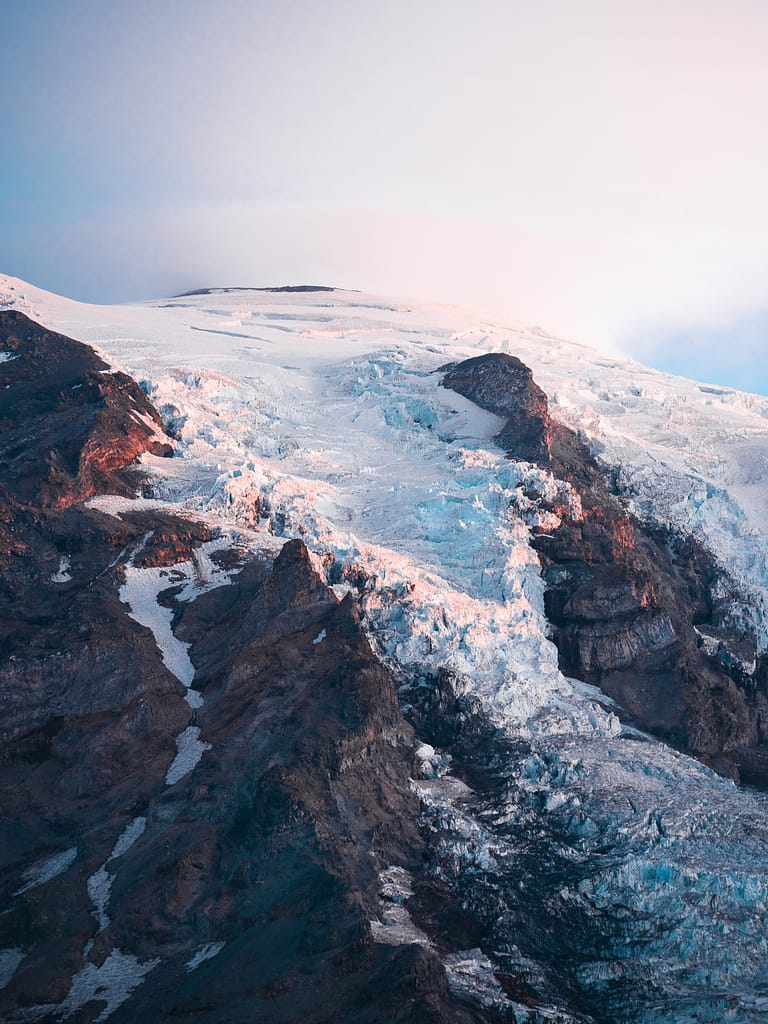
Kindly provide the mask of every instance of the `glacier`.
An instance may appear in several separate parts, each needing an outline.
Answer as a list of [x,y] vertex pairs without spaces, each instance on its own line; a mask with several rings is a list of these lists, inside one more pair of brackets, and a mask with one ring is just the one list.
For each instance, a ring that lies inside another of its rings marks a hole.
[[[551,989],[551,1005],[541,1008],[541,1019],[592,1020],[556,1010],[568,996],[605,1007],[603,1019],[664,1022],[768,1020],[765,920],[768,912],[768,807],[764,796],[735,785],[621,721],[620,711],[596,689],[561,674],[544,613],[544,587],[530,529],[557,529],[527,496],[547,494],[578,519],[578,495],[533,464],[510,461],[492,440],[502,421],[440,386],[440,367],[485,352],[510,352],[526,362],[549,397],[551,413],[583,436],[637,516],[690,532],[715,554],[733,598],[730,615],[755,631],[761,653],[768,649],[768,399],[673,377],[516,324],[445,306],[424,305],[342,291],[294,294],[227,290],[119,306],[93,306],[57,297],[11,277],[0,277],[0,308],[17,308],[47,326],[94,346],[107,362],[140,381],[176,442],[174,459],[143,456],[153,495],[135,502],[204,520],[231,544],[273,552],[285,539],[301,537],[319,571],[339,595],[353,593],[373,644],[400,679],[403,704],[417,706],[441,672],[449,672],[456,695],[478,708],[492,732],[493,773],[505,799],[492,801],[456,776],[452,760],[426,735],[420,753],[424,778],[414,781],[435,840],[429,871],[495,920],[495,950],[465,949],[446,965],[453,984],[489,1001],[510,1002],[494,981],[494,959]],[[156,595],[172,582],[162,570],[127,567],[123,599],[154,632],[165,660],[192,694],[194,670]],[[420,941],[424,933],[390,878],[382,878],[381,942]],[[186,598],[229,581],[210,560],[216,541],[175,577]],[[207,746],[193,726],[180,739],[169,785],[193,769]],[[117,515],[130,499],[101,499],[102,510]],[[474,754],[459,743],[455,756],[471,765]]]

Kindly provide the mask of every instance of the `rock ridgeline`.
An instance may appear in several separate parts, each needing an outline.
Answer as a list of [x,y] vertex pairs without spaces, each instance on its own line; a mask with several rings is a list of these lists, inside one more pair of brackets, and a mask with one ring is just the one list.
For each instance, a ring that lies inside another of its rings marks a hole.
[[600,685],[637,723],[730,776],[768,787],[768,689],[764,664],[755,666],[755,643],[751,637],[737,635],[721,621],[711,595],[718,569],[713,558],[694,539],[651,528],[630,515],[610,488],[602,470],[579,435],[550,416],[546,396],[533,379],[530,369],[514,356],[491,353],[448,367],[442,383],[507,421],[496,439],[512,459],[533,462],[573,487],[580,498],[582,513],[579,517],[551,505],[540,495],[526,495],[560,519],[557,529],[534,529],[533,544],[540,554],[546,586],[545,606],[564,673]]
[[174,451],[164,432],[160,418],[140,387],[124,373],[114,372],[88,346],[47,330],[16,310],[0,311],[0,342],[3,359],[0,363],[0,487],[9,490],[18,501],[43,509],[62,509],[102,492],[134,495],[137,482],[124,472],[145,450],[166,457]]

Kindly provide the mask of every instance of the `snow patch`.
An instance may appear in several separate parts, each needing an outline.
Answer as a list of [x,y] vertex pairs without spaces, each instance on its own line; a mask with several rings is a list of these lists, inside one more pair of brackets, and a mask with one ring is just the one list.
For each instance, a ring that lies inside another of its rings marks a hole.
[[[165,665],[187,689],[186,699],[192,709],[203,706],[203,696],[192,687],[195,670],[188,653],[191,644],[177,640],[172,629],[173,611],[157,602],[159,594],[171,587],[180,587],[176,595],[178,601],[192,601],[202,594],[231,583],[231,576],[240,569],[224,570],[213,561],[212,554],[231,547],[231,538],[222,537],[206,543],[192,552],[191,559],[174,564],[171,568],[154,567],[140,568],[134,565],[135,552],[125,567],[125,581],[120,590],[120,599],[130,607],[130,616],[151,630]],[[200,727],[190,725],[176,737],[177,754],[167,772],[166,785],[173,785],[195,768],[206,750],[212,749],[211,744],[199,741]]]
[[145,816],[138,816],[131,821],[124,829],[117,841],[108,860],[111,861],[123,855],[143,834],[146,828],[147,820]]
[[107,927],[110,921],[107,913],[107,909],[110,897],[113,877],[107,870],[104,864],[97,871],[88,878],[87,885],[88,896],[94,908],[94,913],[100,931]]
[[510,1004],[494,973],[495,966],[479,948],[475,948],[446,956],[443,961],[451,988],[456,991],[485,1007],[503,1008]]
[[119,591],[120,600],[129,606],[129,614],[135,621],[151,630],[165,666],[187,689],[191,686],[195,671],[188,653],[191,644],[179,641],[172,632],[173,610],[159,604],[157,599],[159,594],[173,585],[169,569],[156,567],[139,568],[130,563],[125,568],[125,581]]
[[94,912],[100,932],[109,925],[110,919],[107,912],[114,875],[107,870],[107,865],[124,854],[140,837],[146,829],[146,817],[141,816],[135,818],[126,826],[116,842],[110,855],[102,866],[88,878],[87,885],[88,894],[94,908]]
[[198,948],[191,959],[186,964],[187,971],[191,972],[198,968],[202,963],[216,956],[225,947],[225,942],[220,941],[204,944]]
[[391,945],[417,944],[427,946],[432,946],[428,936],[414,924],[404,902],[413,894],[412,877],[405,869],[395,866],[391,866],[380,873],[379,908],[380,920],[369,921],[374,942]]
[[195,726],[189,726],[176,737],[177,754],[168,771],[165,780],[166,785],[173,785],[188,774],[196,767],[205,751],[212,749],[212,745],[199,740],[201,729]]
[[180,587],[175,596],[177,601],[188,602],[205,593],[231,583],[231,577],[240,569],[223,569],[211,558],[214,553],[231,548],[232,540],[224,536],[205,543],[193,551],[190,559],[177,563],[170,567],[153,567],[139,568],[134,563],[135,553],[125,567],[125,581],[119,591],[120,599],[129,606],[131,618],[151,630],[165,665],[187,689],[187,701],[194,709],[203,705],[202,695],[190,687],[194,678],[195,670],[188,654],[191,644],[176,639],[172,629],[173,610],[158,603],[158,594],[173,587]]
[[65,872],[72,864],[77,856],[77,847],[73,847],[38,861],[25,870],[22,876],[25,884],[15,891],[12,895],[17,896],[46,883],[55,877]]
[[72,577],[68,570],[69,570],[71,563],[70,556],[62,556],[56,573],[52,574],[50,578],[53,583],[65,583],[70,581]]
[[426,743],[422,743],[415,749],[415,756],[423,777],[427,779],[436,779],[445,776],[449,770],[450,764],[450,756],[438,753],[432,745]]
[[159,958],[141,962],[134,956],[113,949],[100,968],[89,962],[73,977],[70,990],[65,1000],[55,1008],[60,1015],[60,1019],[66,1020],[92,1000],[105,1003],[104,1007],[94,1021],[104,1021],[126,1001],[135,989],[141,985],[146,975],[160,963]]
[[157,499],[136,497],[132,498],[118,495],[103,494],[94,496],[85,502],[85,506],[120,519],[123,513],[135,511],[167,511],[179,514],[178,508],[171,506],[166,502]]
[[133,418],[151,431],[149,440],[158,442],[162,444],[171,444],[171,438],[166,435],[158,426],[149,414],[135,409],[132,413]]

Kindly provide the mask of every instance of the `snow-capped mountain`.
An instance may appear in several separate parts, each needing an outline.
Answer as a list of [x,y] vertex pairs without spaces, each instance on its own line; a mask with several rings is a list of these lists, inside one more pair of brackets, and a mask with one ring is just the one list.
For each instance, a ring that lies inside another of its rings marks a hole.
[[166,1020],[186,1013],[207,1021],[754,1021],[767,1019],[768,808],[763,795],[732,780],[768,785],[768,546],[768,399],[675,378],[546,334],[449,307],[419,305],[337,290],[211,290],[161,301],[108,307],[71,302],[10,278],[0,278],[6,652],[0,674],[9,708],[4,800],[19,824],[7,833],[7,897],[0,966],[7,1020]]

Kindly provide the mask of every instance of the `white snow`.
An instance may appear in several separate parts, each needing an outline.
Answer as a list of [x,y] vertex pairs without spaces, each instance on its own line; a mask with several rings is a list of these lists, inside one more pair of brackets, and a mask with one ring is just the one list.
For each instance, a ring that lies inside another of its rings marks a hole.
[[[400,866],[390,866],[379,874],[379,920],[371,920],[370,925],[374,941],[388,945],[418,944],[432,948],[432,944],[427,934],[415,925],[406,906],[407,900],[414,895],[412,875]],[[443,957],[442,961],[446,969],[451,987],[484,1006],[505,1006],[508,1002],[494,974],[494,966],[478,948]]]
[[216,956],[225,947],[225,942],[219,941],[202,945],[196,951],[191,959],[186,964],[187,971],[191,972],[198,968],[202,963]]
[[162,444],[173,444],[172,439],[162,432],[149,414],[137,409],[132,414],[135,420],[147,427],[150,431],[150,440],[158,442]]
[[174,570],[156,567],[140,568],[128,563],[125,568],[125,581],[120,590],[120,600],[129,605],[131,618],[151,630],[165,665],[188,690],[191,685],[195,671],[188,653],[191,645],[178,640],[173,634],[171,626],[173,615],[172,610],[159,604],[157,599],[160,592],[167,589],[178,581],[170,576]]
[[[422,776],[426,779],[436,779],[445,776],[450,766],[450,759],[448,755],[438,753],[432,745],[422,742],[415,750],[415,754]],[[404,687],[402,691],[406,694],[410,687]]]
[[102,865],[97,871],[88,878],[87,885],[88,896],[94,908],[94,912],[100,931],[107,927],[110,921],[107,911],[110,896],[113,877],[106,869],[106,865]]
[[494,966],[478,947],[477,948],[450,955],[444,959],[450,985],[454,989],[486,1007],[505,1007],[509,1002],[494,973]]
[[88,894],[94,908],[94,912],[100,931],[107,927],[110,921],[107,911],[109,902],[114,875],[107,870],[107,866],[113,861],[123,855],[139,839],[146,829],[146,817],[140,816],[133,819],[125,828],[117,840],[110,855],[104,864],[88,878],[87,885]]
[[417,944],[431,946],[428,936],[414,924],[405,905],[408,898],[413,895],[412,877],[406,870],[397,866],[392,866],[379,873],[379,920],[369,921],[374,942],[389,945]]
[[204,752],[212,748],[211,744],[199,741],[200,727],[190,726],[176,737],[177,755],[168,770],[165,781],[167,785],[173,785],[193,770],[199,762]]
[[231,547],[231,538],[224,536],[203,544],[192,552],[191,558],[168,567],[138,567],[133,563],[138,551],[134,552],[124,569],[125,580],[120,589],[120,599],[129,606],[131,618],[151,630],[164,664],[187,689],[187,701],[193,709],[202,706],[203,700],[198,691],[192,688],[195,670],[188,653],[191,645],[177,639],[172,630],[173,611],[158,602],[159,593],[173,587],[179,587],[175,600],[187,602],[206,592],[231,583],[231,576],[239,570],[223,570],[211,558],[214,553]]
[[106,494],[93,496],[85,503],[87,507],[97,509],[105,514],[120,518],[125,511],[167,510],[177,510],[169,507],[167,503],[149,498],[128,498],[123,496]]
[[51,575],[51,581],[55,583],[65,583],[71,580],[72,577],[68,570],[69,570],[71,562],[69,556],[62,556],[60,559],[59,567],[56,573]]
[[[120,589],[120,599],[130,607],[130,617],[151,630],[164,664],[186,688],[186,699],[192,709],[201,708],[204,702],[201,693],[192,687],[195,670],[188,653],[191,645],[177,639],[172,630],[173,611],[158,602],[160,593],[172,587],[179,588],[175,599],[179,601],[192,601],[202,594],[230,583],[238,569],[223,570],[212,558],[215,553],[232,547],[232,537],[225,535],[206,543],[193,551],[189,560],[179,562],[170,567],[139,567],[134,564],[136,556],[152,534],[147,534],[124,568],[125,580]],[[176,737],[177,753],[166,774],[166,785],[173,785],[195,768],[205,751],[211,749],[211,744],[200,741],[200,727],[189,726]],[[103,907],[94,899],[97,916],[103,918]],[[109,898],[108,886],[105,899]]]
[[143,834],[146,828],[147,819],[143,816],[138,816],[133,819],[125,828],[119,837],[115,845],[109,858],[110,861],[122,856]]
[[8,362],[18,357],[19,354],[8,351],[0,351],[0,364]]
[[65,872],[72,864],[77,856],[77,848],[73,847],[52,855],[36,862],[23,872],[23,877],[25,884],[15,891],[12,895],[17,896],[46,883],[55,877]]
[[322,642],[326,638],[327,634],[325,629],[322,629],[318,634],[312,641],[312,645],[316,645]]
[[106,1004],[99,1014],[93,1019],[97,1022],[104,1021],[122,1005],[136,988],[143,983],[144,977],[161,962],[157,959],[141,962],[134,956],[123,953],[118,950],[112,950],[100,967],[88,962],[73,978],[70,990],[64,1001],[56,1007],[51,1007],[61,1015],[57,1018],[66,1020],[92,1000],[102,1001]]
[[430,941],[427,935],[414,924],[409,913],[405,907],[395,904],[380,904],[382,921],[371,920],[370,925],[373,938],[375,942],[388,945],[401,945],[414,944],[430,946]]

